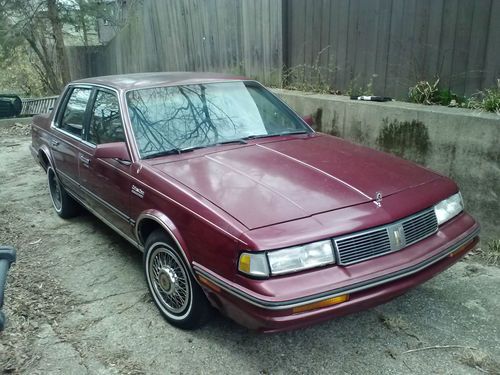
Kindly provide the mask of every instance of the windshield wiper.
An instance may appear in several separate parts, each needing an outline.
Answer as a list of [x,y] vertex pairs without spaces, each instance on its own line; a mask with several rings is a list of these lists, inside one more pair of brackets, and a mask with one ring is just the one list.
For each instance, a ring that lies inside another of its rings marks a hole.
[[148,159],[160,157],[175,154],[180,154],[184,151],[183,150],[176,148],[173,149],[162,151],[155,153],[142,157],[142,159]]
[[268,134],[254,135],[250,135],[243,138],[241,139],[246,140],[259,139],[261,138],[274,137],[282,135],[278,133],[276,134]]
[[271,137],[283,136],[288,135],[299,134],[303,134],[310,133],[309,131],[301,130],[300,131],[286,132],[278,133],[266,134],[256,135],[252,135],[242,138],[245,140],[255,139]]
[[309,134],[312,132],[304,130],[299,130],[301,131],[284,132],[279,134],[282,135],[287,135],[304,134]]
[[235,139],[233,140],[229,140],[218,142],[214,144],[196,146],[180,149],[182,148],[175,148],[168,150],[162,151],[142,157],[142,159],[148,159],[160,157],[170,155],[176,154],[180,154],[193,151],[197,149],[205,148],[220,145],[235,143],[248,144],[244,139]]
[[204,148],[208,146],[195,146],[193,147],[185,148],[181,149],[179,148],[175,148],[168,150],[162,151],[142,157],[142,159],[148,159],[160,157],[174,154],[178,154],[179,155],[183,153],[194,151],[194,150]]
[[214,145],[221,145],[234,143],[247,144],[247,141],[246,143],[245,139],[236,139],[232,140],[228,140],[215,143]]

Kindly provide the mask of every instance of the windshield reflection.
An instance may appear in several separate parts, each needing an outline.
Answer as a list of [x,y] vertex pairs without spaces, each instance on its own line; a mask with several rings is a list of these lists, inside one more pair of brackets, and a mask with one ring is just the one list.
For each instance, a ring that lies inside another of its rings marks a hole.
[[259,86],[239,81],[231,82],[164,87],[136,90],[127,93],[127,99],[129,115],[139,149],[142,158],[154,157],[209,146],[258,137],[310,131],[303,123],[270,94]]

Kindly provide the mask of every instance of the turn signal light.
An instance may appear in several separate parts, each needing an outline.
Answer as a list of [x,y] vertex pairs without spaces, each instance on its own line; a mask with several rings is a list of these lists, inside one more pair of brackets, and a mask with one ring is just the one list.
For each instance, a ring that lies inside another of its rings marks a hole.
[[293,313],[298,313],[317,309],[334,305],[339,304],[345,302],[349,300],[349,294],[345,294],[327,299],[317,302],[300,306],[293,308]]
[[203,276],[199,275],[198,274],[198,278],[201,283],[207,286],[213,290],[217,292],[220,292],[221,288]]
[[478,242],[478,238],[476,236],[476,238],[469,242],[463,245],[453,252],[449,254],[449,257],[453,257],[462,255],[465,252],[473,247]]

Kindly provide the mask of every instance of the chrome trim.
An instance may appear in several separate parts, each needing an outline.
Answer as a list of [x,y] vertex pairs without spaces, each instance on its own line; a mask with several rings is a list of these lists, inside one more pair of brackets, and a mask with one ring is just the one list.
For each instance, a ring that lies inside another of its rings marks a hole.
[[100,214],[98,213],[84,202],[84,201],[79,198],[72,192],[68,189],[66,189],[67,193],[74,199],[80,203],[83,206],[90,212],[99,219],[112,229],[119,235],[130,243],[139,250],[143,252],[144,250],[143,246],[141,245],[131,237],[126,234],[106,219]]
[[85,187],[73,179],[63,172],[59,171],[60,174],[64,177],[69,180],[79,188],[83,190],[83,192],[89,195],[94,199],[114,213],[125,221],[129,223],[130,223],[131,220],[129,216],[121,211],[117,208],[107,202]]
[[[333,246],[337,262],[340,265],[350,265],[399,251],[436,233],[438,230],[437,219],[436,222],[436,228],[425,236],[418,239],[418,240],[407,243],[406,240],[403,225],[407,222],[416,218],[429,214],[430,212],[434,212],[434,208],[431,207],[396,221],[366,230],[348,234],[332,238]],[[367,235],[374,232],[382,231],[385,230],[390,243],[390,250],[385,252],[376,254],[372,256],[361,258],[354,261],[342,262],[338,246],[338,241],[346,240],[348,239]],[[393,233],[396,229],[401,236],[399,239],[400,243],[398,245]]]
[[345,294],[350,294],[358,292],[382,285],[417,273],[447,257],[463,245],[477,237],[480,231],[479,225],[477,228],[463,239],[452,245],[442,252],[415,265],[388,275],[383,276],[367,281],[322,293],[291,300],[277,302],[260,299],[253,296],[224,282],[219,276],[208,272],[200,268],[198,265],[194,264],[194,268],[197,273],[205,277],[230,294],[251,304],[258,307],[270,310],[282,310],[305,305],[321,301],[330,298]]
[[[63,133],[65,135],[85,145],[95,149],[96,147],[97,146],[79,137],[65,130],[52,125],[53,121],[51,123],[51,129],[57,132]],[[66,140],[57,136],[57,138],[61,140],[62,141],[66,142]]]
[[[127,147],[133,163],[136,160],[134,152],[138,149],[135,143],[135,137],[132,137],[134,142],[132,143],[130,142],[130,137],[127,131],[127,126],[125,126],[124,119],[123,111],[124,107],[123,103],[121,99],[122,98],[121,91],[113,87],[105,85],[92,83],[71,83],[66,86],[64,91],[61,96],[61,100],[65,99],[68,90],[74,88],[106,89],[112,91],[116,94],[118,101],[121,113],[122,125],[124,129],[126,140]],[[59,128],[55,124],[54,119],[56,119],[61,109],[60,106],[61,103],[59,102],[54,115],[51,120],[50,128],[58,131],[88,146],[92,148],[96,148],[96,145],[95,145]],[[136,147],[136,149],[132,149],[132,144]],[[65,141],[64,139],[61,140]]]
[[[191,263],[187,258],[185,249],[181,246],[178,240],[171,229],[166,225],[157,217],[151,214],[145,213],[141,213],[136,221],[135,230],[135,235],[138,241],[142,239],[139,233],[140,222],[144,219],[150,219],[156,222],[165,230],[175,243],[178,248],[182,254],[186,265],[194,277],[195,274]],[[144,251],[144,247],[143,249],[142,251]]]

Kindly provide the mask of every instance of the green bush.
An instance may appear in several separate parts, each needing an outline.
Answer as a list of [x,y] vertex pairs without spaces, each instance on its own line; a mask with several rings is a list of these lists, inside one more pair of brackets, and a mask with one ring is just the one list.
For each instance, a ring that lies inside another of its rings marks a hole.
[[477,109],[500,114],[500,79],[497,79],[497,88],[486,89],[477,93],[470,97],[467,103],[468,108]]
[[443,89],[439,88],[440,79],[437,77],[433,84],[428,81],[420,81],[414,86],[409,88],[409,101],[411,102],[428,105],[432,105],[434,104],[448,106],[452,105],[455,106],[459,106],[464,103],[464,99],[448,89]]

